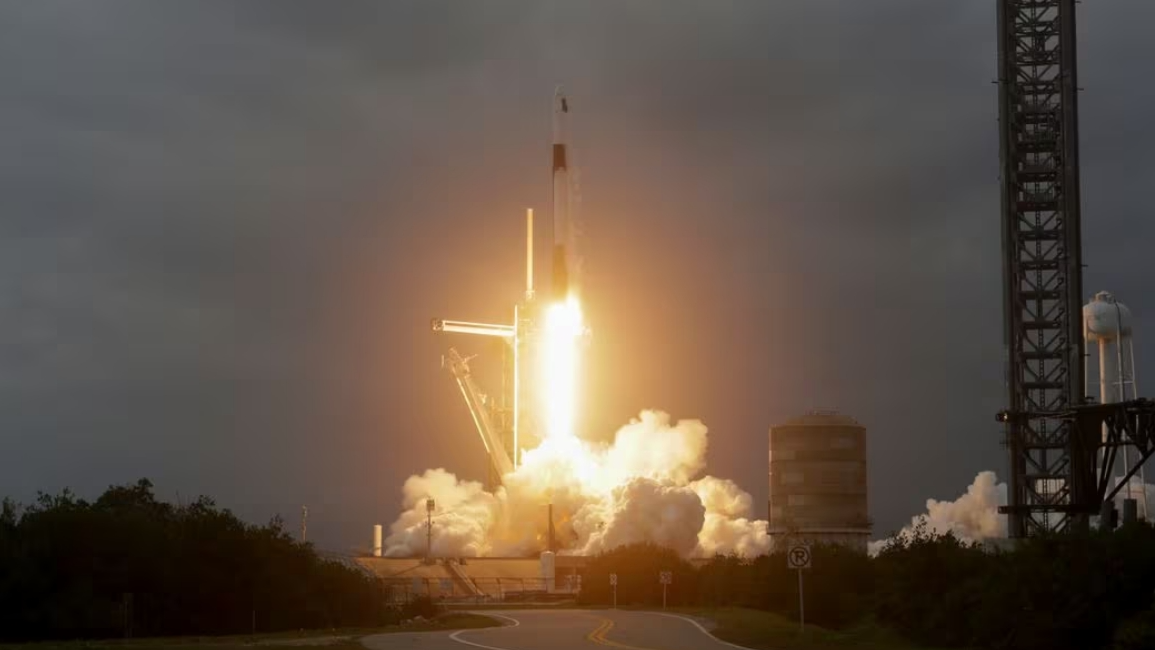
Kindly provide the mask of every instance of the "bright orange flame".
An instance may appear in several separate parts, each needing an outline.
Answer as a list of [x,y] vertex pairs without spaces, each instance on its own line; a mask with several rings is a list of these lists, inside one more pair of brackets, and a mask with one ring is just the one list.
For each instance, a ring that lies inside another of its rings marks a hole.
[[564,302],[552,305],[548,308],[544,323],[542,356],[543,387],[546,433],[548,438],[571,438],[575,436],[574,424],[576,411],[576,405],[579,341],[582,331],[582,314],[578,300],[572,296]]

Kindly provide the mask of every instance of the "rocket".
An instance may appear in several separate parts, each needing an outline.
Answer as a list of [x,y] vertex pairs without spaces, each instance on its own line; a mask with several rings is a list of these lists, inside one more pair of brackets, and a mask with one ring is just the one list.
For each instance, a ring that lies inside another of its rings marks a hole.
[[571,209],[571,180],[567,150],[569,104],[562,89],[559,85],[555,92],[553,106],[553,138],[552,161],[553,189],[553,236],[551,301],[564,301],[571,293],[577,279],[574,266],[576,261]]

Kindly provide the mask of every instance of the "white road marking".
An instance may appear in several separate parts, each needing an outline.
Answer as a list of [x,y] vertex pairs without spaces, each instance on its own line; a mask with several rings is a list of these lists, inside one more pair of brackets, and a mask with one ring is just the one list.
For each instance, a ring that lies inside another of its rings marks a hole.
[[[479,648],[486,650],[508,650],[510,649],[486,645],[460,638],[460,635],[466,632],[477,631],[476,629],[472,630],[460,630],[450,635],[449,638],[458,643]],[[519,627],[520,621],[514,618],[490,612],[468,612],[475,614],[499,619],[503,619],[512,623],[512,625],[507,625],[502,627]]]
[[690,623],[698,629],[699,631],[713,639],[720,644],[741,650],[751,650],[751,649],[722,640],[718,638],[705,628],[697,621],[691,618],[684,616],[675,614],[660,612],[646,612],[649,613],[679,619]]

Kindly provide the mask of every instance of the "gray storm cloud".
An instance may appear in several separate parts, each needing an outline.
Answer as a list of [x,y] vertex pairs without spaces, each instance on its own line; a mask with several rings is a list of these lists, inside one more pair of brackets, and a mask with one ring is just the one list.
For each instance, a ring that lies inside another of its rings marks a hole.
[[[558,82],[578,97],[588,307],[599,319],[591,354],[604,371],[591,396],[599,431],[612,431],[642,404],[668,404],[700,415],[713,426],[710,474],[734,479],[764,504],[766,428],[822,402],[870,423],[872,515],[880,529],[900,527],[929,494],[950,494],[961,468],[996,467],[1004,458],[989,416],[1002,407],[994,12],[988,2],[914,3],[905,0],[774,3],[631,2],[383,3],[276,2],[155,4],[111,1],[97,5],[39,0],[0,4],[0,216],[0,400],[9,432],[0,438],[0,492],[25,500],[70,485],[84,494],[147,475],[164,495],[210,493],[252,521],[310,506],[311,532],[320,544],[345,550],[358,544],[370,520],[395,519],[397,488],[415,468],[444,467],[464,478],[485,471],[465,410],[446,407],[455,389],[438,370],[439,343],[423,331],[430,317],[460,310],[498,319],[515,292],[521,210],[548,205],[548,98]],[[1144,31],[1155,11],[1147,0],[1119,0],[1109,7],[1081,6],[1082,149],[1086,286],[1109,288],[1132,306],[1140,323],[1152,309],[1140,297],[1155,294],[1148,253],[1155,229],[1138,189],[1155,172],[1148,118],[1155,101],[1137,80],[1155,47]],[[1155,362],[1155,349],[1139,340],[1139,371]],[[703,528],[742,518],[714,519],[707,508]]]

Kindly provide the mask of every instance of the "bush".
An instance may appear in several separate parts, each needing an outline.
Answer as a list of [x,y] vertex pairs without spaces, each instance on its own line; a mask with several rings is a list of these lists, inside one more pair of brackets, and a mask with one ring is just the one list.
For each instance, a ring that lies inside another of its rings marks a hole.
[[1155,647],[1155,606],[1123,622],[1115,632],[1113,650],[1149,650]]
[[180,507],[157,501],[147,479],[132,485],[111,487],[92,504],[79,499],[67,490],[56,496],[43,495],[22,513],[9,500],[0,511],[0,639],[14,641],[40,639],[118,637],[130,631],[134,636],[231,634],[272,631],[305,628],[376,625],[383,619],[385,598],[379,583],[356,570],[319,558],[311,545],[294,542],[277,519],[264,526],[247,525],[206,497]]
[[[1026,539],[1005,550],[992,550],[929,530],[924,522],[909,533],[890,540],[875,559],[839,546],[815,546],[813,568],[804,573],[807,621],[829,628],[849,628],[865,621],[875,621],[911,640],[931,646],[1029,650],[1155,648],[1152,642],[1152,588],[1155,578],[1155,527],[1137,523],[1115,532],[1096,532]],[[586,569],[580,601],[604,606],[610,603],[609,573],[618,573],[618,604],[654,606],[662,602],[657,572],[672,569],[675,581],[669,592],[669,604],[714,607],[740,606],[765,610],[798,619],[798,578],[781,553],[749,559],[720,555],[695,569],[671,551],[645,544],[619,548],[593,559]]]
[[579,602],[586,604],[609,604],[612,598],[609,574],[617,574],[617,586],[618,604],[622,606],[641,605],[658,606],[662,604],[662,586],[659,582],[660,571],[672,572],[672,584],[666,588],[667,604],[673,606],[696,604],[697,576],[693,567],[672,550],[647,543],[620,547],[596,557],[588,564],[582,575],[582,590],[579,595]]
[[402,620],[406,620],[415,618],[419,616],[426,619],[433,619],[442,612],[442,609],[431,597],[422,595],[412,599],[402,605],[400,613]]

